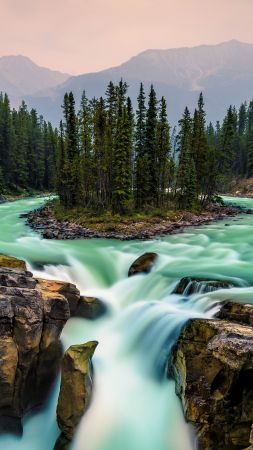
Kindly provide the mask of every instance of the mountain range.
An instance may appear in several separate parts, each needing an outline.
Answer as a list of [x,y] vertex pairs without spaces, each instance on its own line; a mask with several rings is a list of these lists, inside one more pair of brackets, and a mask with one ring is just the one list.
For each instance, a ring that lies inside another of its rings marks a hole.
[[203,91],[209,120],[215,121],[223,118],[227,108],[231,104],[238,106],[243,101],[250,101],[253,97],[253,44],[247,44],[234,40],[216,45],[203,45],[191,48],[179,48],[164,50],[146,50],[119,66],[98,72],[72,76],[40,67],[24,56],[12,56],[0,58],[0,90],[7,91],[15,105],[22,97],[30,108],[34,107],[48,120],[57,125],[61,117],[61,105],[65,91],[73,91],[78,105],[83,89],[89,98],[104,95],[107,84],[110,80],[117,82],[122,78],[130,85],[129,94],[133,99],[137,97],[140,81],[144,82],[147,95],[151,83],[153,83],[159,97],[163,95],[167,98],[169,119],[174,125],[178,120],[187,104],[192,111],[195,106],[200,92]]

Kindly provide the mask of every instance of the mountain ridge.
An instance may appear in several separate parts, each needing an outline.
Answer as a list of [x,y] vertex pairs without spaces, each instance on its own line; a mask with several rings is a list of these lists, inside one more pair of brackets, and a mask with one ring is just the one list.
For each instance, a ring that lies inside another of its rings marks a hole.
[[22,55],[8,55],[0,57],[0,91],[7,92],[11,100],[12,104],[19,104],[23,97],[30,95],[35,95],[38,91],[56,87],[70,77],[71,75],[60,72],[56,70],[52,70],[34,63],[29,57]]
[[[117,66],[105,69],[101,71],[69,76],[61,82],[55,86],[42,87],[34,93],[25,95],[25,100],[29,107],[35,107],[46,119],[52,121],[56,126],[61,118],[61,105],[65,91],[73,91],[78,106],[83,89],[89,98],[103,96],[109,81],[117,82],[122,78],[130,85],[129,94],[133,99],[137,98],[140,81],[144,82],[147,96],[150,84],[154,84],[158,97],[166,96],[170,121],[175,124],[180,117],[186,105],[193,111],[199,94],[202,90],[205,98],[208,120],[218,120],[222,119],[228,106],[232,104],[238,105],[245,101],[250,101],[253,96],[253,43],[244,43],[234,39],[229,41],[213,45],[204,44],[193,47],[172,48],[164,49],[148,49],[143,51]],[[0,59],[0,82],[1,80],[1,57]]]

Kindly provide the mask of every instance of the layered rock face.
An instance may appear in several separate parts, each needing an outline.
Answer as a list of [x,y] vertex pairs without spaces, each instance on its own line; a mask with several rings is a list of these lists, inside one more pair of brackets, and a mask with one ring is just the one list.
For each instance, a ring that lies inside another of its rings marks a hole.
[[[219,316],[230,320],[190,320],[183,330],[173,353],[173,369],[177,393],[181,398],[186,419],[196,427],[197,433],[199,450],[239,450],[250,448],[253,443],[253,437],[251,432],[253,421],[253,328],[246,324],[251,323],[253,309],[252,305],[243,305],[226,303],[220,312]],[[241,317],[243,324],[233,320],[241,321]]]
[[43,402],[59,367],[61,355],[61,347],[59,339],[62,329],[70,315],[68,303],[66,298],[44,297],[31,273],[25,270],[0,267],[0,355],[1,359],[0,372],[0,430],[22,432],[21,419],[24,413]]
[[98,341],[92,341],[85,344],[71,346],[65,353],[63,359],[61,385],[57,409],[57,419],[59,427],[62,433],[56,444],[55,449],[60,450],[67,448],[73,437],[76,429],[83,415],[89,406],[91,400],[93,380],[92,379],[92,372],[91,359],[98,344]]
[[22,416],[32,408],[41,406],[46,400],[53,382],[60,369],[62,354],[60,338],[63,327],[71,316],[80,315],[87,318],[94,318],[101,313],[101,306],[98,299],[91,299],[80,296],[80,292],[73,284],[65,282],[38,279],[34,279],[32,274],[26,270],[25,263],[15,258],[0,255],[0,394],[0,431],[22,433]]
[[106,306],[101,300],[94,297],[80,296],[80,291],[76,287],[76,286],[70,283],[56,280],[35,279],[36,280],[41,290],[44,297],[49,298],[57,296],[57,298],[66,298],[68,302],[71,317],[80,317],[88,319],[95,319],[99,317],[107,312]]

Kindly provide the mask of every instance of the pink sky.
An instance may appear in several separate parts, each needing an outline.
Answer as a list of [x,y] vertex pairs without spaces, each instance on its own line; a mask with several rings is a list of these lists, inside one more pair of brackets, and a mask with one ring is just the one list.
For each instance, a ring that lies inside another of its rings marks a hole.
[[253,0],[127,0],[123,2],[119,0],[0,0],[1,25],[0,30],[0,56],[11,54],[22,54],[30,57],[38,64],[74,74],[95,71],[122,63],[139,52],[148,48],[166,48],[197,45],[202,44],[213,44],[232,39],[253,43],[253,29],[252,25],[253,11]]

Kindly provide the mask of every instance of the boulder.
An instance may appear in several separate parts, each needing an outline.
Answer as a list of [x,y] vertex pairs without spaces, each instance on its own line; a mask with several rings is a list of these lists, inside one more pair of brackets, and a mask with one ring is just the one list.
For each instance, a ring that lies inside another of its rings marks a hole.
[[107,312],[107,308],[104,302],[97,298],[93,297],[81,296],[78,305],[75,315],[79,317],[81,317],[91,319],[96,319],[103,315]]
[[74,284],[67,282],[52,280],[41,279],[37,278],[37,282],[40,289],[43,297],[49,299],[58,299],[59,303],[63,299],[67,299],[69,306],[70,313],[70,317],[80,317],[90,319],[95,319],[99,317],[104,314],[107,310],[106,305],[101,300],[94,297],[80,296],[80,292]]
[[17,269],[26,270],[26,265],[25,261],[18,259],[17,258],[1,254],[0,255],[0,267],[10,268]]
[[43,296],[49,297],[53,295],[53,296],[57,295],[58,297],[62,295],[62,298],[66,298],[69,304],[70,314],[71,316],[75,315],[75,314],[80,297],[80,292],[74,284],[67,282],[55,280],[49,280],[37,278],[36,280],[42,292]]
[[246,324],[247,325],[253,326],[253,305],[249,304],[244,304],[227,301],[228,302],[224,302],[220,310],[216,315],[216,317],[222,319],[226,319],[230,321],[233,321]]
[[92,370],[91,359],[98,344],[96,341],[92,341],[85,344],[71,346],[65,353],[63,359],[61,384],[57,408],[57,421],[62,434],[62,436],[58,440],[55,448],[64,448],[63,441],[66,447],[66,440],[72,441],[75,431],[83,415],[89,406],[91,400],[93,379],[92,381]]
[[186,420],[194,425],[197,433],[199,450],[244,450],[252,444],[251,431],[253,420],[253,327],[225,320],[194,320],[189,321],[183,330],[173,352],[172,359],[172,372],[176,382],[176,391],[181,399]]
[[176,287],[173,292],[175,294],[189,296],[195,293],[205,293],[215,291],[219,289],[228,289],[235,286],[234,282],[227,280],[214,280],[205,278],[185,277],[180,280],[180,281]]
[[154,264],[157,259],[158,255],[155,253],[150,252],[144,254],[135,260],[131,266],[130,267],[128,273],[129,278],[130,276],[142,273],[149,273],[154,265]]

